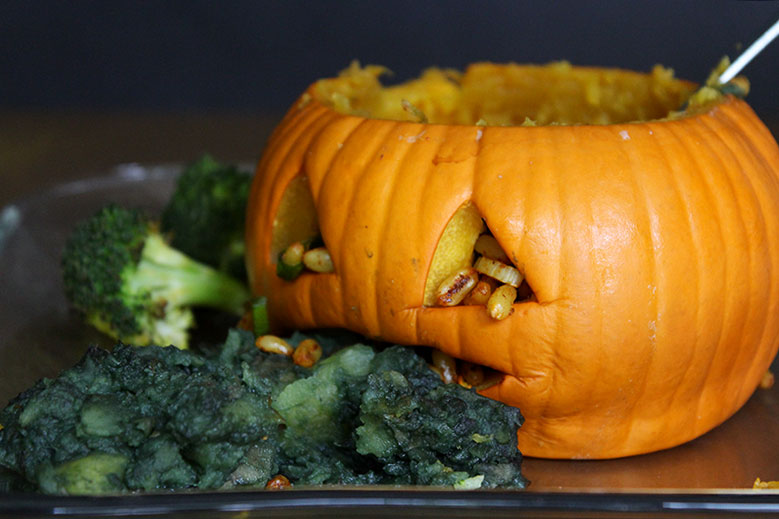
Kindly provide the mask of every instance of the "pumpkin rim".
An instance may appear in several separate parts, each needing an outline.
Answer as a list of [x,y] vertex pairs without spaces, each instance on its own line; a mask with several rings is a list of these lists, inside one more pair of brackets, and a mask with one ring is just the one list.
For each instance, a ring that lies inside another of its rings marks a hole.
[[672,117],[667,116],[662,118],[620,122],[604,124],[585,123],[575,124],[556,124],[529,126],[517,125],[486,125],[453,123],[419,122],[371,117],[360,115],[343,113],[317,99],[306,96],[311,94],[310,90],[315,86],[311,85],[298,99],[291,109],[295,111],[310,103],[315,103],[322,108],[341,117],[373,121],[384,121],[391,123],[415,126],[445,127],[454,128],[471,128],[476,130],[488,128],[492,131],[536,131],[542,129],[556,131],[566,128],[612,128],[620,126],[634,127],[647,124],[660,124],[675,123],[704,116],[721,107],[739,104],[749,105],[746,101],[733,94],[724,94],[718,98],[693,109],[685,110]]

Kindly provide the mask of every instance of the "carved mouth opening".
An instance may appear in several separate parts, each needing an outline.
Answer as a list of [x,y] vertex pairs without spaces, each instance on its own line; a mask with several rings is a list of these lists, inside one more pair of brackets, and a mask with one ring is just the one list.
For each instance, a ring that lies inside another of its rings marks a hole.
[[[453,215],[442,232],[429,267],[424,290],[423,305],[429,307],[437,306],[482,305],[491,317],[497,320],[505,319],[513,312],[515,303],[537,300],[535,294],[520,270],[512,261],[499,242],[492,234],[474,203],[466,202]],[[307,178],[301,174],[290,182],[281,199],[272,228],[270,259],[276,266],[277,275],[286,280],[294,280],[304,272],[329,273],[334,271],[332,259],[321,237],[316,209]]]
[[[475,205],[469,201],[464,203],[451,217],[441,235],[429,267],[424,290],[423,305],[445,307],[472,305],[484,306],[488,315],[497,321],[508,318],[514,310],[514,304],[536,300],[535,294],[522,273],[491,232]],[[272,227],[270,255],[279,277],[291,281],[305,272],[323,273],[334,272],[333,263],[321,237],[317,212],[306,176],[298,176],[290,182],[282,196]],[[484,389],[500,382],[505,374],[488,367],[456,359],[440,351],[426,348],[424,355],[430,367],[447,383],[457,383],[469,388]]]
[[443,382],[447,384],[455,383],[470,389],[483,390],[500,383],[505,375],[498,371],[482,365],[461,360],[435,349],[425,348],[418,348],[417,353],[427,361],[429,368],[439,376]]
[[425,286],[424,305],[447,307],[463,305],[482,305],[493,319],[500,320],[507,318],[514,310],[514,303],[537,300],[523,273],[511,261],[499,242],[492,234],[474,205],[466,201],[454,214],[443,231],[432,260]]

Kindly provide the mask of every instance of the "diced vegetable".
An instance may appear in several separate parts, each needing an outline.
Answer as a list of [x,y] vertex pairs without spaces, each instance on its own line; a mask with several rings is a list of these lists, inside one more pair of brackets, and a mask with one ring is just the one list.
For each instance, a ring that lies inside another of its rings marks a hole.
[[478,280],[478,274],[474,268],[469,267],[458,270],[440,284],[436,293],[436,301],[439,306],[454,306],[459,304],[477,284]]
[[522,274],[515,268],[499,261],[494,260],[484,256],[480,256],[474,264],[474,268],[479,272],[487,276],[494,278],[503,283],[510,285],[515,288],[519,286],[523,279]]

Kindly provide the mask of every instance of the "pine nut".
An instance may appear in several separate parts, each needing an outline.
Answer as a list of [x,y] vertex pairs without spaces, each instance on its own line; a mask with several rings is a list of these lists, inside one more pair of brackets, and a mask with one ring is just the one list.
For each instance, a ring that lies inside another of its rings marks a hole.
[[495,290],[490,297],[487,303],[487,309],[489,314],[493,319],[502,320],[508,317],[513,311],[513,303],[516,297],[516,289],[510,285],[502,285]]
[[292,354],[293,362],[298,366],[309,368],[318,362],[322,355],[322,348],[314,339],[305,339],[299,343]]
[[281,259],[286,265],[293,266],[300,264],[302,260],[305,250],[304,245],[300,242],[295,242],[287,247],[282,254]]
[[519,286],[523,279],[522,274],[514,267],[498,261],[489,258],[485,256],[481,256],[475,262],[474,267],[477,271],[487,276],[494,278],[503,283],[508,284],[515,288]]
[[274,335],[262,335],[256,339],[255,344],[260,350],[269,353],[280,354],[288,356],[293,355],[293,349],[291,345],[284,340]]
[[292,487],[292,485],[288,478],[280,474],[278,474],[272,478],[268,481],[265,487],[266,490],[281,490]]
[[478,280],[478,274],[474,268],[470,267],[466,267],[457,271],[451,276],[447,278],[440,284],[436,293],[437,298],[436,301],[439,306],[454,306],[459,304],[477,284]]
[[489,282],[482,280],[480,280],[464,299],[462,302],[465,305],[479,305],[483,306],[486,305],[492,292],[492,288]]
[[302,259],[304,264],[309,270],[320,273],[330,273],[334,271],[334,266],[328,250],[323,247],[318,247],[305,252]]

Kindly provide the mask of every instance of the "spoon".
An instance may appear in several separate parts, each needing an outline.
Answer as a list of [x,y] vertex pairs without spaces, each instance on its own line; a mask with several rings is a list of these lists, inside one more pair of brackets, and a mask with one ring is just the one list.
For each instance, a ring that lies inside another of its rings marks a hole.
[[774,39],[779,35],[779,19],[773,25],[754,42],[734,61],[727,68],[719,77],[718,80],[721,84],[725,84],[732,79],[759,53]]

